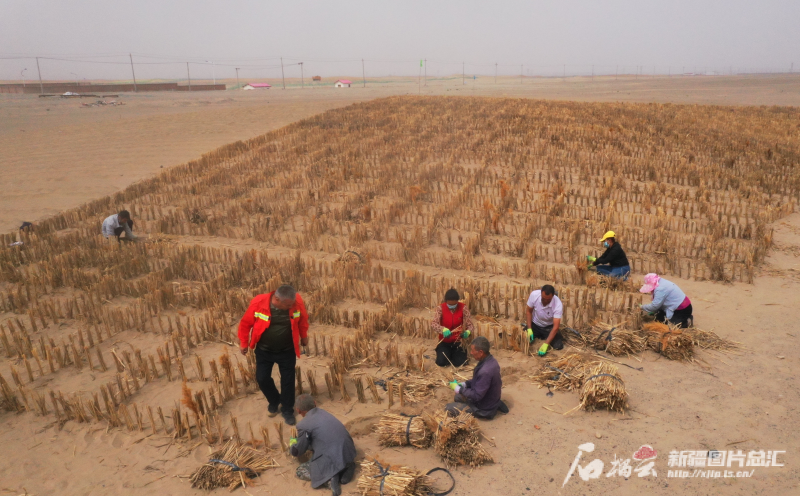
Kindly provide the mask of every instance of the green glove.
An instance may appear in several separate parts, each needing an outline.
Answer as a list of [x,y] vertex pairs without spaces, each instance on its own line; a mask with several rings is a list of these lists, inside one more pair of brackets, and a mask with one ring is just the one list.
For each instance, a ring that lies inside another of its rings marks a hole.
[[297,444],[297,438],[292,437],[289,441],[289,447],[291,447]]
[[535,338],[533,332],[531,328],[528,328],[526,332],[529,339],[529,342],[533,342]]
[[448,384],[451,389],[455,391],[455,390],[459,385],[457,381],[452,381],[449,383]]
[[545,343],[539,348],[538,353],[539,356],[545,356],[550,347],[547,343]]
[[465,330],[462,334],[462,338],[468,338],[470,336],[470,332],[469,330]]
[[446,328],[443,328],[442,334],[444,338],[448,338],[451,336],[452,332],[452,331]]
[[591,256],[590,255],[586,257],[587,261],[591,262],[595,262],[597,257]]

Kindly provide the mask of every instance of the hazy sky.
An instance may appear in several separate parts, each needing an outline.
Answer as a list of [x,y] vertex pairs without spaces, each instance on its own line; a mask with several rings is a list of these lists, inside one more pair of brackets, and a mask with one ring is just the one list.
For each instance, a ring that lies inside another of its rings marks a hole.
[[[237,65],[243,78],[280,77],[279,56],[288,64],[304,61],[306,75],[361,75],[361,58],[366,59],[367,75],[417,74],[420,58],[428,58],[428,75],[460,74],[463,60],[468,74],[493,74],[497,62],[501,74],[519,74],[522,63],[526,74],[560,75],[565,67],[568,74],[589,73],[594,63],[596,73],[633,72],[635,66],[643,66],[643,73],[709,70],[761,70],[788,71],[793,61],[800,67],[800,0],[680,0],[510,1],[438,0],[391,2],[376,0],[310,1],[306,0],[268,1],[139,0],[135,2],[79,0],[0,0],[0,58],[0,79],[18,79],[23,68],[27,79],[36,78],[36,61],[6,57],[38,55],[109,63],[105,64],[41,60],[43,78],[130,78],[127,54],[132,51],[135,62],[163,63],[136,66],[137,78],[184,78],[187,70],[182,61],[199,62],[192,65],[192,78],[212,77],[211,65],[201,63],[214,60],[216,77],[233,77]],[[300,75],[298,66],[288,66],[287,75]]]

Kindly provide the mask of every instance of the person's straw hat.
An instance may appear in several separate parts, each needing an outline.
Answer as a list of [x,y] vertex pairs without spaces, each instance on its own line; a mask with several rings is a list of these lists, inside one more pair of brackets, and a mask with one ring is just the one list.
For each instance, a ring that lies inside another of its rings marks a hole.
[[616,236],[614,231],[607,231],[604,235],[600,240],[600,242],[602,242],[609,238],[615,238]]

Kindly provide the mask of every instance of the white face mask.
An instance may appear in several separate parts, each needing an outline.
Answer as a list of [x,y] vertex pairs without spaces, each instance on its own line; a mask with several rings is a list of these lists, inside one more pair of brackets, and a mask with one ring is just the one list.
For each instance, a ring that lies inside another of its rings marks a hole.
[[453,305],[447,304],[448,308],[452,311],[456,309],[458,305],[458,304]]
[[609,248],[609,244],[606,240],[603,244],[603,245],[605,248]]

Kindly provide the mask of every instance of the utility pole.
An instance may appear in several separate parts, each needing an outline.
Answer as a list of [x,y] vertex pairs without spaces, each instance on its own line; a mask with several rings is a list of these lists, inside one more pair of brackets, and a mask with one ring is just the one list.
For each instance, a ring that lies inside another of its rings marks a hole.
[[462,62],[462,87],[465,83],[465,64],[466,63]]
[[130,62],[132,71],[134,87],[134,91],[137,92],[138,92],[138,90],[135,75],[134,66],[132,60],[132,54],[129,53]]
[[188,91],[191,92],[191,80],[190,73],[189,64],[188,62],[186,63],[187,71],[188,87]]
[[563,66],[563,76],[565,79],[566,75],[565,68],[565,63]]
[[304,89],[304,79],[303,66],[303,62],[301,62],[299,63],[301,70],[301,89]]
[[285,79],[283,61],[281,56],[281,66],[282,76],[283,88],[285,91]]
[[362,57],[362,74],[363,86],[365,89],[366,84],[365,73],[364,59]]
[[615,71],[615,82],[618,78],[619,66],[617,64]]
[[495,84],[497,84],[497,69],[498,65],[496,62],[495,67],[496,70],[495,71]]
[[427,88],[427,59],[424,59],[424,80],[425,84],[424,84]]
[[235,68],[236,73],[237,85],[237,89],[241,88],[240,87],[239,75],[238,72],[240,68]]
[[421,58],[420,62],[420,66],[418,76],[418,94],[421,93],[421,81],[422,71],[423,61]]
[[36,57],[37,69],[40,85],[40,94],[43,94],[43,85],[42,81],[40,68],[39,63],[39,57]]
[[592,65],[592,83],[594,79],[594,65]]
[[21,76],[23,83],[23,88],[25,88],[26,84],[25,75],[25,71],[27,71],[27,68],[24,68],[21,72]]
[[523,67],[524,69],[524,64],[521,64],[521,69],[520,76],[521,84],[523,84],[523,76],[524,72]]

